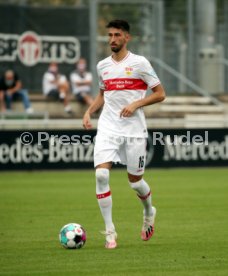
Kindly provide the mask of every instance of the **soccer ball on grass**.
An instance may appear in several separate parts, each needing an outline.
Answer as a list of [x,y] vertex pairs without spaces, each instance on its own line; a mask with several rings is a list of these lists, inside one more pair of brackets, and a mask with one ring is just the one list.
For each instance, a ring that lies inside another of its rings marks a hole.
[[80,224],[74,223],[70,223],[68,224],[63,226],[60,231],[59,236],[60,243],[66,248],[69,249],[79,249],[83,247],[86,241],[86,233],[82,226]]

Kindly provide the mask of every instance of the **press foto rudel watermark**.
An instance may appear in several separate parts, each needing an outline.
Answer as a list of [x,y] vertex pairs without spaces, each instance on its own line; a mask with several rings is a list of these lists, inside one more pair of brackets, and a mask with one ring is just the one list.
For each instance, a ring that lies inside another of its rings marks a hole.
[[[92,136],[88,134],[84,135],[76,135],[78,134],[70,135],[51,135],[47,132],[41,131],[36,132],[38,133],[33,134],[29,132],[23,132],[20,136],[20,140],[21,144],[25,145],[29,145],[36,141],[37,146],[41,146],[45,143],[49,143],[50,146],[54,146],[57,142],[58,143],[64,146],[65,145],[77,145],[81,144],[86,146],[95,143],[96,136]],[[158,131],[155,131],[150,134],[150,140],[153,146],[160,145],[173,145],[175,146],[180,145],[184,145],[188,146],[193,144],[196,145],[209,145],[209,138],[208,131],[204,131],[203,134],[196,134],[192,135],[191,131],[189,130],[184,134],[180,134],[182,135],[176,134],[172,135],[163,133]],[[117,144],[121,144],[126,143],[129,145],[138,143],[144,145],[144,141],[140,138],[129,137],[109,136],[111,137],[106,137],[107,141]]]

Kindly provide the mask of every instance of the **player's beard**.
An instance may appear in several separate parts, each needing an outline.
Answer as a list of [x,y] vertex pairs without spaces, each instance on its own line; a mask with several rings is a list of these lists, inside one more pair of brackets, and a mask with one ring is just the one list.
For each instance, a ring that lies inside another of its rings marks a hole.
[[118,53],[123,47],[123,45],[121,45],[117,46],[117,45],[112,47],[112,44],[111,46],[111,50],[116,53]]

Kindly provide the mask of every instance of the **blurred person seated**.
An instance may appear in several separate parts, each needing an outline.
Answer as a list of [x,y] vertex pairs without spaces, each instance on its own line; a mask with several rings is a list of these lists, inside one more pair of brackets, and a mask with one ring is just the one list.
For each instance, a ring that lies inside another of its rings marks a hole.
[[43,92],[46,97],[62,100],[64,105],[64,109],[66,113],[72,114],[72,110],[70,105],[69,102],[69,85],[66,76],[63,75],[59,73],[58,63],[54,63],[54,62],[49,65],[48,70],[48,71],[44,73],[43,80]]
[[72,91],[78,101],[85,104],[90,105],[93,101],[91,94],[92,78],[92,74],[86,70],[87,68],[87,63],[85,59],[84,58],[80,58],[78,62],[76,64],[76,70],[71,73],[70,78],[71,85],[72,89]]
[[5,110],[10,111],[11,111],[12,100],[21,99],[23,103],[26,113],[30,114],[34,112],[33,111],[28,95],[28,91],[27,90],[22,88],[22,82],[16,72],[12,70],[6,70],[3,75],[0,79],[0,110],[4,112]]

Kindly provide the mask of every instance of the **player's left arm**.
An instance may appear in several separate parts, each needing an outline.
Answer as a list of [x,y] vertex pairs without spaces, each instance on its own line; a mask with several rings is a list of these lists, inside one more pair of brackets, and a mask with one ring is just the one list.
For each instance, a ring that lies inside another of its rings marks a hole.
[[158,85],[152,88],[152,93],[144,98],[134,102],[127,106],[123,108],[120,114],[120,118],[121,116],[125,117],[129,117],[134,113],[136,109],[149,105],[150,105],[163,101],[165,98],[165,91],[162,85],[160,84],[158,84]]

